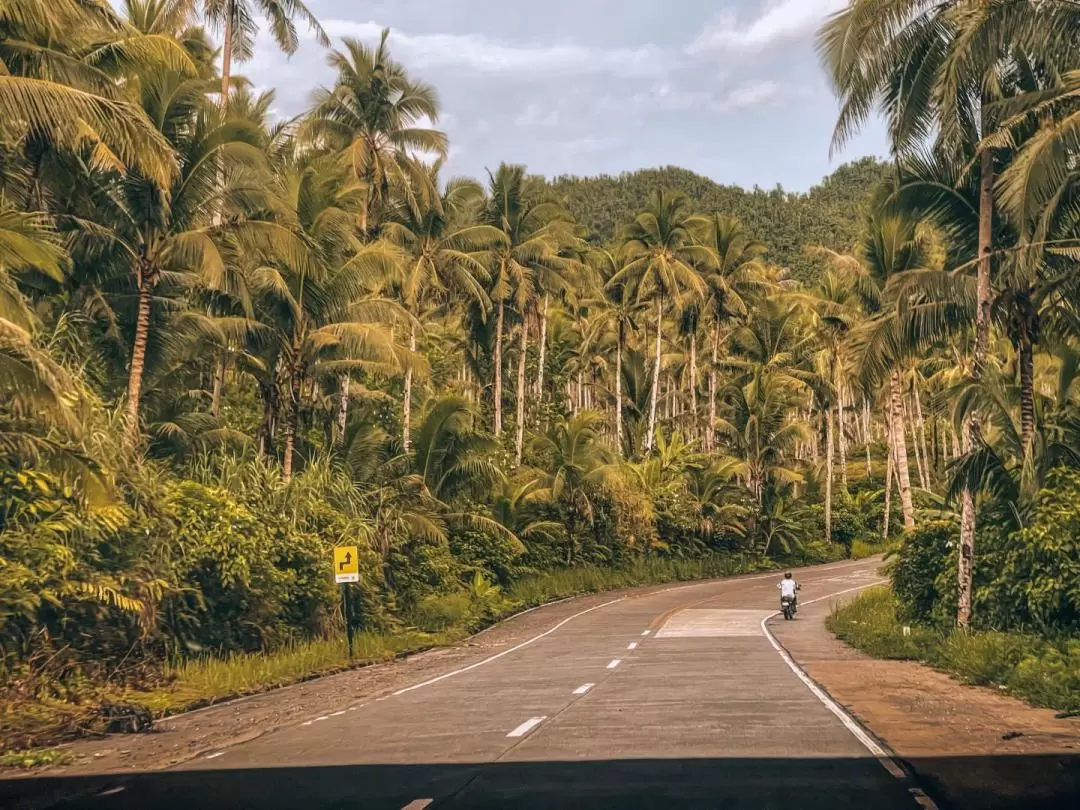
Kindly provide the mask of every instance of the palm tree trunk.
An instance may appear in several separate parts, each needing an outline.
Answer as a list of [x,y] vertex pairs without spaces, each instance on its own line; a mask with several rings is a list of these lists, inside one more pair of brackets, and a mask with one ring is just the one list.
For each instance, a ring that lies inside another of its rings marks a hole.
[[336,420],[336,434],[335,438],[336,444],[340,447],[344,445],[349,403],[349,392],[351,380],[349,374],[341,374],[339,380],[340,391],[339,398],[339,405]]
[[285,427],[285,434],[283,464],[283,477],[286,483],[290,481],[293,473],[293,461],[295,438],[299,422],[300,405],[302,380],[302,371],[298,368],[293,371],[290,381],[290,390],[288,415]]
[[1029,452],[1035,428],[1033,349],[1032,341],[1025,330],[1021,335],[1018,354],[1020,383],[1021,429],[1021,445],[1022,453],[1026,457]]
[[504,316],[504,302],[500,300],[498,307],[498,311],[496,327],[496,341],[494,361],[494,382],[493,405],[494,435],[500,438],[502,430],[502,351]]
[[885,484],[884,501],[884,516],[882,532],[882,539],[883,543],[888,541],[890,529],[891,515],[891,500],[893,484],[893,480],[895,476],[894,463],[894,454],[890,451],[887,455]]
[[913,529],[915,524],[905,432],[905,423],[903,410],[901,382],[899,372],[894,371],[890,378],[891,427],[893,452],[895,456],[896,473],[898,478],[902,512],[906,530]]
[[227,368],[226,358],[222,352],[215,357],[214,378],[210,411],[211,415],[216,418],[220,416],[221,405],[223,397],[223,390]]
[[921,397],[919,391],[915,389],[913,396],[917,434],[920,445],[925,473],[924,489],[930,491],[932,483],[933,460],[928,451],[926,432],[926,427],[923,410],[921,404]]
[[[985,363],[989,340],[991,305],[991,261],[993,242],[994,184],[994,160],[992,150],[984,147],[981,157],[981,167],[979,211],[976,330],[972,361],[972,379],[980,380]],[[969,628],[971,617],[976,524],[974,491],[965,487],[961,500],[961,525],[958,564],[958,594],[957,623],[960,628]],[[968,418],[966,437],[969,451],[977,448],[981,440],[981,424],[974,414]],[[987,116],[984,103],[983,121],[985,126]]]
[[[402,442],[403,452],[407,454],[410,450],[413,370],[410,357],[410,365],[406,370],[404,385],[402,418]],[[416,328],[415,323],[410,323],[409,352],[416,353]]]
[[906,397],[902,403],[905,413],[906,424],[910,427],[913,453],[915,457],[920,486],[927,490],[925,466],[921,457],[916,421],[913,417],[913,408],[910,407],[909,402]]
[[663,295],[658,295],[657,300],[657,314],[655,348],[653,376],[650,404],[649,422],[645,444],[645,453],[650,454],[653,448],[655,437],[657,403],[660,381],[661,350],[663,307]]
[[623,412],[622,407],[622,373],[621,369],[622,363],[623,342],[624,338],[622,321],[618,323],[615,389],[616,431],[616,450],[620,458],[622,455]]
[[825,492],[824,513],[826,541],[831,543],[832,539],[831,527],[832,507],[833,461],[833,417],[831,409],[827,409],[826,416],[826,461]]
[[697,398],[697,367],[696,334],[691,334],[690,339],[690,377],[691,427],[693,436],[697,436],[699,432]]
[[833,368],[837,368],[837,400],[836,404],[837,412],[837,447],[839,455],[841,479],[845,500],[849,490],[847,460],[847,451],[844,427],[844,391],[842,381],[839,376],[838,364]]
[[864,426],[863,431],[866,466],[866,479],[872,478],[872,465],[871,450],[870,446],[872,437],[871,434],[870,411],[869,400],[864,397],[864,413],[863,418]]
[[233,21],[234,11],[233,0],[229,0],[227,4],[225,26],[223,38],[221,91],[223,109],[228,107],[229,86],[231,79],[231,67],[233,43]]
[[132,352],[127,395],[127,440],[130,445],[134,446],[139,434],[139,419],[142,383],[146,351],[150,328],[151,296],[151,283],[145,272],[140,271],[139,280],[139,297],[135,335]]
[[259,383],[259,387],[263,402],[263,415],[259,430],[258,443],[258,453],[260,458],[265,459],[272,454],[278,413],[278,388],[273,380],[269,384]]
[[542,403],[543,399],[543,387],[545,372],[546,350],[546,342],[548,322],[549,294],[545,293],[543,307],[540,313],[540,322],[539,351],[536,390],[537,399],[537,403]]
[[712,354],[709,378],[709,421],[706,427],[706,448],[711,451],[715,446],[716,399],[717,388],[716,365],[718,360],[719,324],[714,329],[712,344]]
[[523,454],[523,447],[525,412],[525,402],[526,364],[528,341],[528,317],[523,317],[521,325],[521,334],[520,351],[518,360],[517,381],[517,416],[515,454],[516,465],[520,466]]

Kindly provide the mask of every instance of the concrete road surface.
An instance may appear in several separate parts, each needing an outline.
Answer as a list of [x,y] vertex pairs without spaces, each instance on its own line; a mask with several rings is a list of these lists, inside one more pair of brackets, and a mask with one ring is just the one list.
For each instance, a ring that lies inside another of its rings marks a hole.
[[[166,772],[73,779],[46,779],[0,784],[0,804],[25,807],[160,808],[272,807],[279,808],[587,808],[662,807],[699,808],[914,808],[931,805],[891,762],[874,757],[876,743],[810,682],[805,681],[765,626],[777,623],[778,575],[768,574],[680,586],[646,594],[628,594],[578,612],[520,644],[464,669],[453,670],[368,703],[326,706],[324,713]],[[876,561],[842,563],[798,572],[804,603],[849,595],[879,580]],[[798,617],[784,633],[797,632]]]

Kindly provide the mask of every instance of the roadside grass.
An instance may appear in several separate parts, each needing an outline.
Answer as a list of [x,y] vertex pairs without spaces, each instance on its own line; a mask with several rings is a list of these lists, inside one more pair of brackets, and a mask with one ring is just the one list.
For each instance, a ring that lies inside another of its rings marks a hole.
[[851,559],[858,560],[877,555],[882,554],[897,550],[901,544],[900,538],[897,538],[893,540],[885,543],[869,543],[859,539],[854,539],[851,546],[850,555]]
[[27,769],[66,763],[72,758],[71,752],[63,749],[51,748],[41,748],[32,750],[0,752],[0,769],[7,768]]
[[993,632],[970,632],[903,625],[896,617],[896,601],[890,589],[882,587],[869,590],[834,610],[827,620],[827,626],[836,636],[861,651],[878,658],[917,661],[949,674],[963,683],[996,688],[1034,705],[1071,713],[1080,711],[1080,638],[1048,639],[1026,634]]

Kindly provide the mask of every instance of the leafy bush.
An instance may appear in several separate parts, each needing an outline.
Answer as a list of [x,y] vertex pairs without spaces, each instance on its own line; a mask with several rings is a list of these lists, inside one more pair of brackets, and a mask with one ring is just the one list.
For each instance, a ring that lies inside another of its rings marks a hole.
[[891,575],[899,614],[905,621],[930,624],[939,609],[942,596],[943,577],[955,569],[949,566],[950,546],[954,543],[958,529],[953,522],[935,522],[921,525],[905,537],[896,555]]

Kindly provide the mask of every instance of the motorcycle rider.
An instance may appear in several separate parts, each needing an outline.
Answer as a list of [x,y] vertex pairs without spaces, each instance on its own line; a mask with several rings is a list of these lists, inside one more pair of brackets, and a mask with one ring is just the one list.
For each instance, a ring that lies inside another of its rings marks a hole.
[[776,585],[781,593],[781,600],[790,597],[792,601],[793,609],[797,609],[797,599],[796,592],[801,588],[790,572],[786,572],[783,579]]

